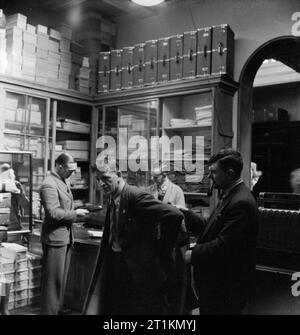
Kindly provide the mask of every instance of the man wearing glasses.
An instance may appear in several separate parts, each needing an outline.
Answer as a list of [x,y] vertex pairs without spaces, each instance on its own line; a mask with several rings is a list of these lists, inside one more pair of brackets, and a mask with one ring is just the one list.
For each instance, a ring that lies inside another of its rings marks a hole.
[[68,179],[77,167],[72,156],[66,153],[62,153],[55,161],[55,169],[44,180],[41,187],[41,198],[45,213],[45,217],[42,227],[41,238],[43,250],[42,284],[41,299],[41,314],[54,315],[58,314],[63,305],[63,299],[67,277],[70,259],[70,248],[73,242],[72,225],[78,217],[88,214],[87,209],[74,209],[74,202]]

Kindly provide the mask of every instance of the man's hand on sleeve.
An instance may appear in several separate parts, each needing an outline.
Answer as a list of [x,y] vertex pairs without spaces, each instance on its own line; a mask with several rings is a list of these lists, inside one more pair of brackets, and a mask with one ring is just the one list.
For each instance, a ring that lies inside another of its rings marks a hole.
[[87,209],[77,208],[76,210],[75,208],[76,215],[79,216],[84,216],[90,213],[89,212]]

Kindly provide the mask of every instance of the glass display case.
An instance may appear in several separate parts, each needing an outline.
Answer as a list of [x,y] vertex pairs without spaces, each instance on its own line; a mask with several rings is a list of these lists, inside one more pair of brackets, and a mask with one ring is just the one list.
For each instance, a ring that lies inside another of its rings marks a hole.
[[4,138],[3,149],[10,151],[28,151],[32,153],[32,185],[34,204],[33,217],[40,220],[42,209],[40,201],[39,188],[45,176],[48,169],[48,162],[49,144],[51,147],[52,138],[48,136],[50,99],[18,93],[10,90],[5,90],[4,117]]
[[[151,161],[153,157],[151,151],[150,139],[159,135],[159,107],[158,98],[153,100],[131,103],[126,103],[116,106],[112,105],[106,106],[99,110],[99,122],[97,148],[97,155],[103,153],[103,158],[110,155],[116,158],[118,162],[124,178],[129,184],[145,188],[151,183]],[[102,203],[102,199],[98,189],[97,198]],[[106,141],[109,136],[108,142],[103,142],[100,141],[101,138]],[[107,146],[108,143],[113,143],[116,145]]]
[[23,151],[0,151],[0,226],[7,226],[8,233],[14,233],[18,232],[22,233],[29,232],[32,230],[33,198],[32,194],[33,190],[32,183],[33,177],[32,173],[33,169],[32,158],[32,153]]

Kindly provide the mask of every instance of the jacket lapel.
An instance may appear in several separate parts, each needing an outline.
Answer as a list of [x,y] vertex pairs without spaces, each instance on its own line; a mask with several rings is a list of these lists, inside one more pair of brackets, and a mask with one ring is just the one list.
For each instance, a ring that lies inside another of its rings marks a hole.
[[226,196],[227,197],[220,202],[222,203],[219,202],[217,206],[213,212],[212,213],[204,230],[201,236],[201,239],[203,239],[206,235],[208,232],[217,221],[219,217],[227,206],[230,203],[233,196],[244,183],[240,183],[242,184],[239,184],[231,190],[231,192]]
[[128,205],[127,194],[128,196],[127,188],[128,190],[127,184],[125,184],[120,197],[119,211],[118,214],[118,228],[119,234],[121,233],[125,223],[126,219],[127,219]]
[[54,177],[60,191],[64,192],[66,195],[72,199],[73,199],[73,197],[69,184],[65,183],[56,173],[52,172],[52,174]]

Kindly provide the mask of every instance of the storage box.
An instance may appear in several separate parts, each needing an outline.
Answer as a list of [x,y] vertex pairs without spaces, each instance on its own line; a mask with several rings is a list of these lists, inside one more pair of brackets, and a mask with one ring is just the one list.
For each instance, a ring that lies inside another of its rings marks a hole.
[[61,40],[61,36],[60,32],[54,29],[50,28],[49,27],[48,32],[49,36],[54,39],[57,40]]
[[39,24],[39,25],[36,26],[36,33],[41,33],[47,35],[48,33],[48,27]]
[[177,80],[182,79],[183,63],[183,35],[181,34],[179,35],[171,36],[169,41],[170,45],[170,80]]
[[145,45],[145,43],[139,43],[141,44],[137,44],[134,46],[133,61],[134,65],[133,74],[133,86],[135,87],[139,87],[144,85],[144,69],[145,65],[144,63],[145,53],[144,49]]
[[157,81],[157,40],[151,40],[145,42],[144,51],[145,49],[145,60],[144,65],[145,63],[144,69],[145,73],[144,84],[146,85],[155,84]]
[[1,252],[2,256],[11,259],[18,260],[22,259],[26,259],[26,253],[28,249],[25,247],[15,243],[2,243],[3,248],[1,248]]
[[111,91],[120,90],[121,88],[121,82],[122,70],[121,61],[122,55],[122,51],[121,49],[119,50],[111,50],[111,56],[110,54],[111,59],[110,74],[110,89]]
[[61,24],[56,27],[56,30],[60,32],[62,38],[70,40],[72,40],[72,28],[69,26],[65,24]]
[[122,89],[128,89],[133,87],[133,59],[134,47],[125,47],[123,48],[121,64],[122,66],[121,86]]
[[211,69],[212,47],[212,30],[211,26],[206,28],[200,29],[197,30],[197,57],[196,76],[198,77],[207,76],[211,74]]
[[218,26],[213,26],[212,39],[212,74],[226,74],[233,78],[234,62],[234,34],[229,25],[225,24]]
[[157,71],[157,81],[160,82],[165,82],[169,80],[170,76],[170,53],[169,38],[160,38],[162,39],[158,39],[158,50]]
[[67,119],[63,119],[61,120],[62,124],[62,128],[66,130],[69,130],[74,132],[85,133],[90,133],[90,124],[88,124],[80,122],[73,120]]
[[193,31],[189,32],[185,32],[183,35],[183,77],[184,79],[193,78],[196,76],[196,67],[197,45],[197,31]]
[[26,16],[19,13],[15,13],[17,14],[10,15],[6,17],[6,29],[9,28],[13,27],[15,26],[24,30],[26,30],[27,18]]
[[27,279],[28,281],[29,275],[28,268],[23,268],[25,269],[20,269],[15,272],[15,281],[20,281],[25,280]]
[[15,271],[15,261],[12,259],[6,258],[2,256],[0,256],[0,272],[8,272]]
[[[0,193],[0,208],[10,208],[11,206],[11,193]],[[15,118],[14,121],[16,121]],[[8,213],[7,211],[6,213]]]
[[100,52],[99,55],[99,62],[98,81],[98,93],[104,92],[108,92],[109,91],[110,73],[110,52]]

